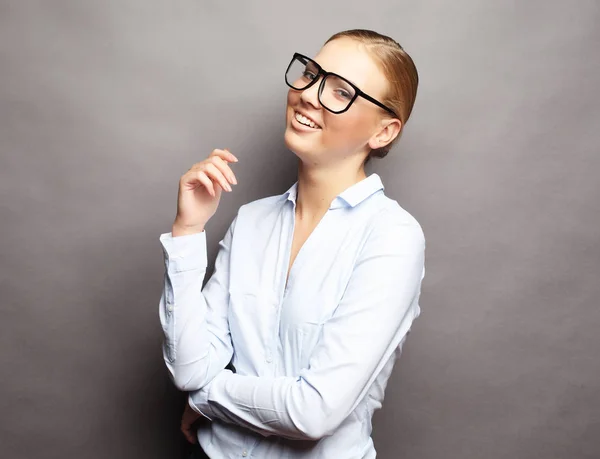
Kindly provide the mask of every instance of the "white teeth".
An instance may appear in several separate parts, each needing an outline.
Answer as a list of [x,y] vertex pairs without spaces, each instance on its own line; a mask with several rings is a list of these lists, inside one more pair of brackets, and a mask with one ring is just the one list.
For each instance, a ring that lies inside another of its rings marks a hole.
[[295,112],[295,116],[296,120],[300,122],[300,123],[311,127],[311,128],[315,128],[318,126],[311,120],[310,120],[304,116],[297,112]]

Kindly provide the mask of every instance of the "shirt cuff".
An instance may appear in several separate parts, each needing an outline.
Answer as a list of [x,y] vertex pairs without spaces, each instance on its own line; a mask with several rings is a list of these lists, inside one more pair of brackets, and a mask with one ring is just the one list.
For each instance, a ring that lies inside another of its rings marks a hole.
[[202,388],[189,394],[188,401],[189,405],[197,412],[206,418],[211,421],[215,418],[214,414],[210,407],[208,400],[209,393],[211,385],[214,381],[214,379]]
[[211,421],[216,417],[210,405],[209,399],[211,387],[215,384],[221,384],[221,380],[233,374],[230,370],[224,369],[217,374],[211,381],[199,390],[190,393],[188,397],[188,403],[192,409]]
[[180,272],[199,269],[205,269],[207,265],[206,230],[198,233],[173,237],[171,232],[161,234],[159,239],[162,246],[165,262],[169,270],[176,272]]
[[194,392],[192,397],[192,393],[189,394],[188,399],[188,403],[193,410],[212,422],[214,416],[211,411],[210,416],[208,415],[209,411],[208,403],[207,398],[207,389],[203,388]]

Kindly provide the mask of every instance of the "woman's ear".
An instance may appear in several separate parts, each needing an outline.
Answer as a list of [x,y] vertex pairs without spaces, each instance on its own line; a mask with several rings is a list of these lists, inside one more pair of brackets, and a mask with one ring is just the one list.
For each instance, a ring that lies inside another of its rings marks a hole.
[[401,129],[402,125],[401,121],[396,118],[391,119],[384,119],[378,132],[373,135],[368,142],[369,146],[372,150],[376,150],[384,147],[394,140],[398,135]]

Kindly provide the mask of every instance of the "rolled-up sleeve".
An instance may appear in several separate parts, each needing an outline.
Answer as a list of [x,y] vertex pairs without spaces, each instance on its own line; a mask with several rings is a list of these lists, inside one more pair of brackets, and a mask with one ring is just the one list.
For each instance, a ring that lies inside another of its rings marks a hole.
[[207,265],[206,232],[174,237],[171,232],[161,234],[159,238],[163,249],[165,267],[163,288],[159,304],[159,317],[164,334],[163,349],[163,357],[174,384],[181,390],[195,390],[201,388],[229,363],[233,353],[227,317],[229,298],[229,265],[231,245],[236,219],[235,217],[224,237],[219,243],[214,272],[202,289],[202,284],[206,273]]
[[415,318],[420,314],[419,299],[424,270],[425,239],[421,227],[413,222],[400,222],[376,226],[369,235],[358,257],[342,298],[331,318],[324,325],[318,343],[310,357],[308,365],[295,377],[279,377],[247,376],[223,370],[203,389],[191,393],[189,397],[190,406],[210,419],[217,419],[246,427],[265,436],[276,435],[294,439],[318,439],[331,434],[351,413],[364,397],[377,376],[397,348],[401,346]]

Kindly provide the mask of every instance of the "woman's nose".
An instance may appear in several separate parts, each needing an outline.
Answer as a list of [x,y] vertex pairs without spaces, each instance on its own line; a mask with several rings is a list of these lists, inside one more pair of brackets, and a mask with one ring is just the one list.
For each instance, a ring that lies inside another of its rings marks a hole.
[[318,78],[320,79],[308,88],[302,91],[301,96],[302,101],[308,103],[316,108],[320,108],[320,104],[318,98],[319,87],[322,80],[321,81],[322,76]]

